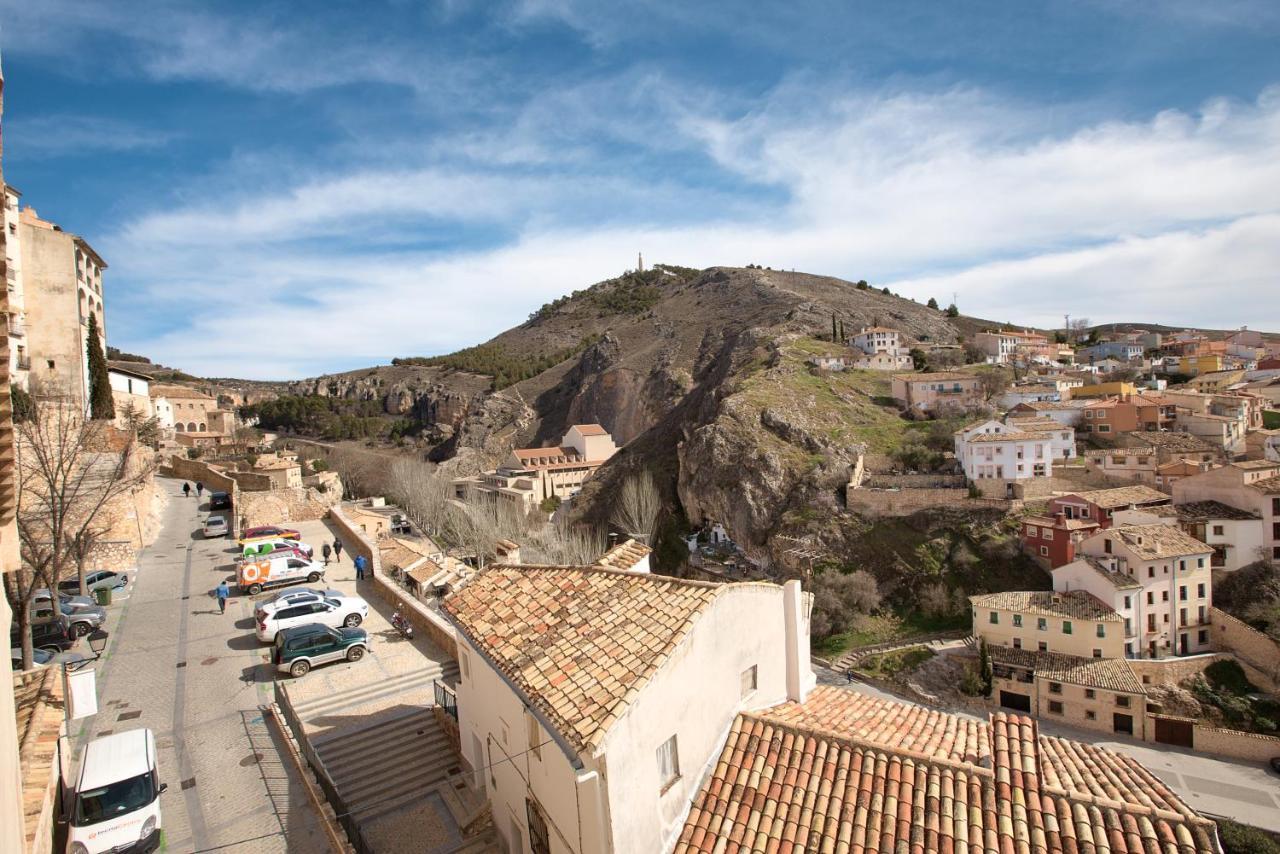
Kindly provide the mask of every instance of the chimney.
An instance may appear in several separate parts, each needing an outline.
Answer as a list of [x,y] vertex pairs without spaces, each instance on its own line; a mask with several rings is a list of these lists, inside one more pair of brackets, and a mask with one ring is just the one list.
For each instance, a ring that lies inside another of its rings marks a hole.
[[618,539],[618,534],[615,532],[610,532],[608,535],[608,547],[611,549],[617,545]]
[[1060,510],[1054,513],[1054,517],[1055,527],[1065,527],[1065,513]]
[[809,616],[806,611],[800,580],[791,579],[783,585],[783,593],[786,669],[786,694],[789,701],[803,703],[816,681],[810,665]]

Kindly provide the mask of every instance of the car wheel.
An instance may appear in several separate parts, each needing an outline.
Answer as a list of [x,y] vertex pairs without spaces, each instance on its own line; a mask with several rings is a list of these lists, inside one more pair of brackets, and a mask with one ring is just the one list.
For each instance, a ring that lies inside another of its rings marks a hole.
[[343,625],[346,627],[353,628],[359,626],[362,621],[362,617],[358,614],[350,614],[344,621]]
[[263,587],[259,584],[252,584],[248,589],[249,595],[256,595],[260,593]]
[[72,624],[71,629],[72,636],[75,638],[80,638],[90,633],[91,629],[90,625],[85,622],[77,622]]
[[293,677],[298,678],[305,676],[310,671],[311,667],[310,663],[304,660],[301,660],[294,663],[290,668],[290,672]]
[[319,573],[315,572],[311,572],[307,578],[308,582],[313,583],[319,581],[321,577]]
[[365,652],[364,648],[361,646],[353,646],[348,651],[345,658],[350,662],[354,662],[360,660],[363,656]]

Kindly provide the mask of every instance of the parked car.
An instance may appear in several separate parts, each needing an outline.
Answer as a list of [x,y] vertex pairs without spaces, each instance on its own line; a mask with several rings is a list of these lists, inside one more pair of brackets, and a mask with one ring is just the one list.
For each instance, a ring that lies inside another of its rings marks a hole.
[[361,625],[368,612],[368,605],[361,597],[338,596],[298,604],[294,604],[264,612],[256,624],[256,635],[261,642],[273,643],[276,636],[282,630],[301,625],[317,624],[332,628],[344,627],[353,628]]
[[162,831],[160,796],[168,787],[159,781],[156,744],[152,731],[144,728],[115,733],[97,738],[87,744],[76,783],[68,830],[69,851],[73,854],[93,854],[128,851],[143,854],[156,851],[160,847]]
[[[33,651],[33,670],[46,666],[54,659],[55,653],[47,649],[35,648]],[[14,647],[11,651],[12,670],[16,672],[22,670],[22,652],[21,647]]]
[[255,621],[260,621],[262,615],[274,612],[281,608],[321,601],[327,598],[339,598],[345,595],[342,591],[334,589],[325,590],[310,588],[301,588],[279,592],[274,598],[264,600],[258,603],[255,609]]
[[[70,594],[59,591],[58,596],[59,602],[64,606],[69,606],[74,609],[99,607],[92,597]],[[41,588],[34,591],[33,604],[38,604],[51,598],[51,593],[48,588]]]
[[206,538],[214,538],[225,537],[229,531],[229,527],[226,518],[220,515],[211,515],[206,518],[203,528],[203,536]]
[[311,546],[296,540],[279,538],[273,539],[253,541],[243,545],[243,558],[248,559],[256,559],[267,555],[280,556],[274,553],[289,551],[298,552],[308,560],[312,558],[314,551]]
[[237,566],[237,583],[240,589],[250,595],[256,595],[266,588],[299,583],[306,581],[314,584],[323,578],[326,570],[322,564],[307,560],[296,554],[291,554],[283,556],[270,557],[255,561],[244,561]]
[[[71,634],[69,625],[63,617],[59,616],[55,619],[48,619],[41,622],[33,622],[31,626],[32,642],[33,648],[42,649],[55,653],[69,650],[75,645],[77,638]],[[21,639],[19,629],[15,620],[11,630],[11,647],[21,648]]]
[[[106,620],[106,610],[87,597],[58,594],[57,612],[65,619],[73,638],[81,637],[102,626]],[[32,623],[44,623],[54,618],[54,606],[51,594],[47,589],[40,589],[34,595],[32,603]]]
[[308,624],[287,629],[276,634],[272,660],[278,671],[297,677],[305,676],[314,666],[340,660],[359,661],[368,650],[368,632],[361,628],[334,628],[313,624]]
[[[128,573],[118,573],[108,570],[98,570],[86,574],[85,582],[87,590],[91,592],[101,588],[107,588],[115,590],[120,590],[127,586],[128,580]],[[60,582],[58,586],[60,591],[70,594],[78,593],[80,587],[78,577],[73,577]]]
[[232,503],[230,495],[226,492],[215,491],[210,493],[210,503],[209,507],[210,511],[228,510],[232,510]]
[[276,539],[299,540],[301,535],[297,530],[273,526],[256,526],[244,530],[238,540],[239,545],[243,546],[248,543]]

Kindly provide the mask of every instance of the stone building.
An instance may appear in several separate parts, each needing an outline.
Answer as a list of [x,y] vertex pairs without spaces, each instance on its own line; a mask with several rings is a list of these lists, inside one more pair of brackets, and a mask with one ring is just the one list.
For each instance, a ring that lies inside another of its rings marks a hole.
[[567,500],[576,495],[587,478],[618,450],[610,434],[597,423],[571,426],[564,436],[559,447],[515,449],[505,463],[497,469],[471,477],[455,479],[452,483],[455,498],[461,501],[484,500],[497,502],[519,513],[527,513],[549,498]]
[[104,349],[107,335],[104,309],[103,272],[108,266],[84,239],[63,230],[54,223],[41,219],[29,205],[20,211],[18,230],[21,242],[22,286],[26,317],[25,330],[27,353],[30,360],[28,383],[33,390],[47,390],[68,395],[81,406],[88,406],[89,380],[86,338],[89,315],[95,315]]

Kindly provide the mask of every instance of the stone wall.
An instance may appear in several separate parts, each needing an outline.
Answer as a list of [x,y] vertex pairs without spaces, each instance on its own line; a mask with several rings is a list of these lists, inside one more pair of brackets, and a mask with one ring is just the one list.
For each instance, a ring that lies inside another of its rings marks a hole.
[[239,490],[237,515],[243,523],[250,526],[323,519],[338,499],[314,489],[296,487],[262,491]]
[[893,489],[941,488],[945,489],[966,490],[966,480],[964,475],[930,474],[899,475],[874,473],[866,475],[863,481],[863,486],[870,488]]
[[1010,512],[1021,508],[1021,502],[995,498],[970,498],[965,490],[945,489],[914,489],[892,490],[852,489],[846,491],[846,504],[849,509],[868,515],[897,516],[908,515],[925,509],[943,506],[965,509],[990,509]]
[[1210,641],[1216,648],[1232,652],[1246,669],[1246,673],[1255,670],[1264,681],[1260,685],[1274,691],[1280,683],[1280,643],[1268,635],[1257,630],[1218,608],[1210,608]]
[[193,482],[199,481],[209,490],[233,493],[237,485],[235,481],[224,473],[199,460],[192,460],[176,455],[170,458],[165,468],[173,477]]
[[89,571],[104,569],[119,572],[131,571],[136,568],[138,551],[133,542],[128,540],[108,540],[98,542],[90,554],[86,566]]
[[1188,718],[1148,713],[1145,740],[1151,743],[1157,743],[1155,737],[1157,719],[1181,721],[1193,723],[1192,748],[1198,752],[1255,762],[1265,762],[1276,756],[1280,756],[1280,738],[1272,736],[1220,728],[1202,724]]
[[457,646],[452,626],[442,617],[390,581],[382,571],[380,553],[374,541],[367,537],[345,513],[340,505],[336,504],[328,510],[329,519],[339,531],[344,547],[353,558],[358,554],[364,555],[369,562],[374,589],[378,596],[393,606],[404,605],[402,613],[418,629],[424,632],[439,647],[453,658],[457,660]]
[[266,491],[271,490],[273,485],[271,478],[267,475],[255,472],[228,470],[227,475],[237,483],[242,491]]

